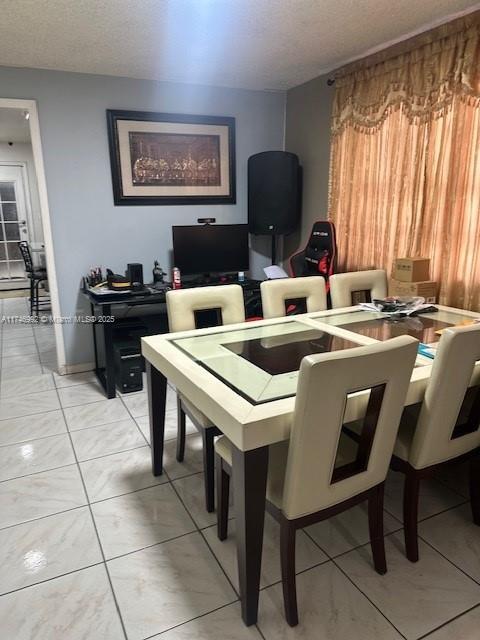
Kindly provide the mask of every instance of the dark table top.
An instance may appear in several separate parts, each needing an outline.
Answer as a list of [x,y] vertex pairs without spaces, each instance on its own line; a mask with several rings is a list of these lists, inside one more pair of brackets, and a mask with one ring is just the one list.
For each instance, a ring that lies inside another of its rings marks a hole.
[[[156,290],[146,285],[145,290],[141,291],[115,292],[99,294],[85,284],[81,290],[94,305],[117,305],[124,304],[130,306],[150,304],[158,304],[165,303],[165,294],[171,288],[168,286],[163,290]],[[193,288],[203,286],[218,286],[226,284],[239,284],[245,290],[253,290],[258,289],[261,281],[249,279],[245,279],[242,283],[236,280],[216,281],[201,283],[194,281],[190,282],[186,281],[182,283],[182,288]]]
[[303,357],[309,355],[347,349],[360,346],[348,340],[319,330],[308,329],[293,336],[287,334],[282,341],[266,338],[260,338],[240,341],[226,344],[225,347],[271,375],[276,375],[299,370]]

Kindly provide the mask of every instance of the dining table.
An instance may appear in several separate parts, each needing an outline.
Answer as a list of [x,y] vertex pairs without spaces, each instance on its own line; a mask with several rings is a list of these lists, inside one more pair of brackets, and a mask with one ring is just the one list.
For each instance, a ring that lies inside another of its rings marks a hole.
[[[235,528],[242,618],[247,626],[257,622],[269,448],[272,444],[289,439],[294,409],[299,369],[304,356],[347,349],[371,344],[401,335],[412,335],[425,345],[433,345],[432,358],[418,353],[406,399],[406,406],[421,403],[431,373],[436,343],[440,340],[441,331],[448,327],[469,324],[480,319],[479,313],[438,305],[434,309],[411,316],[391,316],[357,306],[195,330],[151,336],[142,338],[142,353],[146,361],[153,475],[162,475],[167,380],[200,411],[205,414],[232,443],[233,458],[232,463],[233,497],[236,524]],[[348,394],[344,419],[344,424],[364,418],[369,395],[368,390]],[[319,430],[323,418],[319,415]]]

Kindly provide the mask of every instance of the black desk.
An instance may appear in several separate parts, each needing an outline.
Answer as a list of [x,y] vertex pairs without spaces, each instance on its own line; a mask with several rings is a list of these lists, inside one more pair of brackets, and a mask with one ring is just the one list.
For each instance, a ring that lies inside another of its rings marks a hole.
[[[143,335],[149,335],[168,332],[165,290],[153,293],[147,292],[139,292],[96,294],[90,289],[84,285],[82,291],[89,300],[93,319],[93,334],[95,361],[95,373],[109,399],[115,397],[115,371],[114,354],[115,334],[122,330],[128,332],[130,324],[140,321],[149,326]],[[228,284],[238,284],[242,286],[246,307],[252,299],[259,297],[260,289],[260,281],[245,279],[244,283],[233,280],[200,283],[198,282],[182,282],[182,289],[203,286],[214,286]],[[151,312],[147,308],[153,305]],[[113,317],[114,321],[108,321]]]

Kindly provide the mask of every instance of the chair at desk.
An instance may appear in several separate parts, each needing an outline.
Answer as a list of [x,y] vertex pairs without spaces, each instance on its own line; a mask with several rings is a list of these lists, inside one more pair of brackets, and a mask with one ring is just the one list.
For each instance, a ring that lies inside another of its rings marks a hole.
[[294,306],[300,306],[299,301],[305,301],[306,312],[322,311],[327,309],[327,297],[325,281],[323,277],[319,276],[311,276],[307,277],[285,278],[265,281],[260,284],[263,313],[264,318],[272,318],[286,316],[288,311],[287,305],[291,301]]
[[339,308],[352,306],[353,302],[352,298],[353,294],[367,292],[371,300],[376,299],[384,299],[387,295],[387,276],[384,270],[379,269],[377,270],[372,270],[335,274],[330,277],[330,291],[332,308]]
[[20,241],[18,244],[24,263],[26,272],[30,282],[30,315],[33,315],[33,311],[35,307],[35,315],[39,316],[39,308],[40,304],[50,304],[50,300],[46,300],[40,303],[39,296],[39,288],[41,283],[48,283],[47,270],[44,268],[34,266],[28,242],[24,241]]
[[[225,325],[245,322],[244,298],[241,286],[234,285],[210,286],[190,289],[169,291],[166,295],[167,311],[170,332],[176,332],[197,329],[197,317],[200,312],[217,311],[218,319],[217,325]],[[177,392],[178,429],[177,438],[177,459],[180,463],[184,458],[186,429],[185,418],[186,414],[203,436],[203,450],[206,504],[207,511],[214,512],[214,437],[221,434],[215,425],[190,402],[181,393]]]

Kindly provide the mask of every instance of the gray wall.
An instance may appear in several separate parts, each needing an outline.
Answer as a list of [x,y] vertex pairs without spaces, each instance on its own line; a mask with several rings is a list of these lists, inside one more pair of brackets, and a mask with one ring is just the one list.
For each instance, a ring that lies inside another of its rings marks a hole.
[[333,100],[334,88],[327,85],[327,76],[320,76],[287,92],[285,149],[297,154],[303,167],[303,201],[301,230],[285,237],[285,256],[287,257],[306,241],[314,221],[320,219],[325,219],[327,215],[330,144],[330,123]]
[[[247,221],[247,157],[259,151],[283,149],[285,95],[279,92],[248,91],[164,83],[111,77],[25,69],[0,68],[0,97],[35,99],[38,104],[60,298],[61,315],[72,316],[82,305],[78,291],[80,278],[92,265],[107,265],[117,271],[123,271],[127,262],[142,262],[147,278],[156,257],[164,268],[170,267],[171,229],[172,224],[194,224],[198,217],[214,216],[219,223],[239,223]],[[231,116],[236,119],[237,205],[113,207],[105,112],[107,108]],[[91,326],[63,325],[68,365],[92,361]],[[267,238],[252,238],[252,275],[261,276],[261,268],[268,264],[269,245]]]

